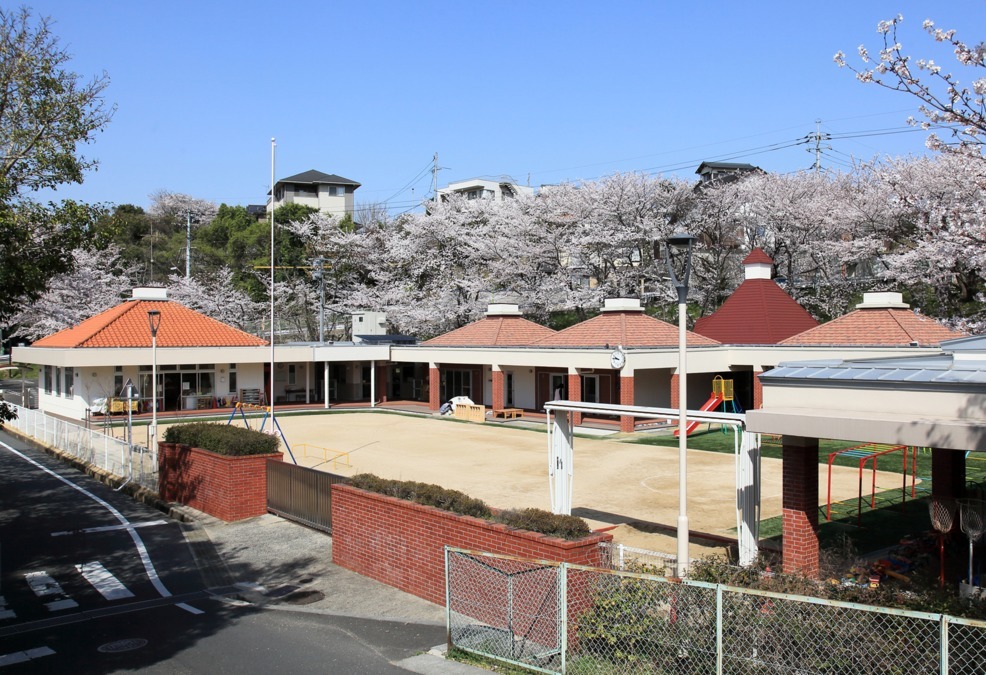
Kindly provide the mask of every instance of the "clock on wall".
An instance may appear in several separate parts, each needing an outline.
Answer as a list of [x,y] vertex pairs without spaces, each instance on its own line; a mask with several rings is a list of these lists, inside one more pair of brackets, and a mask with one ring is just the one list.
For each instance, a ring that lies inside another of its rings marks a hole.
[[619,370],[624,367],[626,358],[622,348],[618,347],[611,353],[611,365],[613,369]]

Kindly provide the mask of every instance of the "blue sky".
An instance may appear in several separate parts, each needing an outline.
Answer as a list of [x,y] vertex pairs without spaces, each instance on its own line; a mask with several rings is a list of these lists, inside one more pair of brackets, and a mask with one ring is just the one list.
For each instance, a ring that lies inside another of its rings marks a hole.
[[[356,202],[387,202],[396,213],[429,196],[431,155],[439,152],[441,184],[473,177],[510,175],[520,183],[536,185],[595,178],[623,170],[690,177],[702,159],[745,161],[780,174],[808,167],[813,160],[805,145],[766,151],[814,133],[816,118],[829,134],[903,129],[917,102],[907,96],[860,84],[831,60],[840,48],[856,63],[855,49],[861,42],[878,52],[877,21],[902,13],[906,22],[900,38],[908,54],[932,56],[951,67],[919,28],[925,17],[975,43],[986,38],[986,4],[983,0],[940,3],[872,0],[729,2],[584,2],[579,0],[481,3],[380,1],[283,3],[245,1],[39,0],[29,6],[55,20],[54,31],[75,57],[71,67],[87,76],[105,70],[112,80],[105,97],[119,107],[111,123],[84,152],[101,162],[82,186],[63,187],[55,196],[96,202],[148,204],[150,193],[163,189],[230,204],[263,203],[270,183],[270,137],[277,137],[277,178],[315,168],[361,182]],[[925,153],[921,131],[834,141],[822,165],[835,168],[852,158]]]

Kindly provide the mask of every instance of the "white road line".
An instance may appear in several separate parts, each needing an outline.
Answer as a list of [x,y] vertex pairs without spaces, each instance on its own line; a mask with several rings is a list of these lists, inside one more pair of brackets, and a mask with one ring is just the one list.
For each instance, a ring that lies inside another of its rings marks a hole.
[[176,603],[176,606],[184,610],[197,615],[206,613],[204,611],[196,608],[186,603]]
[[77,534],[100,533],[104,532],[119,531],[152,526],[162,525],[166,525],[168,521],[162,520],[156,520],[147,522],[124,525],[117,525],[97,527],[68,531],[53,532],[50,536],[63,536]]
[[0,655],[0,667],[20,663],[55,654],[55,651],[48,647],[41,647],[24,651],[16,652],[10,654]]
[[78,607],[78,603],[70,598],[66,598],[45,604],[45,607],[50,611],[55,612]]
[[0,446],[74,489],[82,493],[108,510],[121,524],[125,526],[133,541],[140,557],[148,577],[154,587],[162,597],[172,597],[172,593],[166,588],[158,575],[144,543],[129,521],[116,509],[105,501],[37,462],[5,443],[0,442]]
[[33,592],[39,597],[51,595],[65,595],[59,583],[44,571],[25,573],[25,579]]
[[111,573],[98,562],[82,563],[75,566],[80,573],[105,599],[110,601],[134,597],[134,594]]

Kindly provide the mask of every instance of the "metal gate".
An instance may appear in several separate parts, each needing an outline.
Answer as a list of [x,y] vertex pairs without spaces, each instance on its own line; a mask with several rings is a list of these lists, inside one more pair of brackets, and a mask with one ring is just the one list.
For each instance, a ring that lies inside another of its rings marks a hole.
[[346,477],[284,462],[267,460],[267,506],[269,511],[277,515],[300,523],[304,525],[330,533],[332,528],[331,505],[331,485],[349,481]]

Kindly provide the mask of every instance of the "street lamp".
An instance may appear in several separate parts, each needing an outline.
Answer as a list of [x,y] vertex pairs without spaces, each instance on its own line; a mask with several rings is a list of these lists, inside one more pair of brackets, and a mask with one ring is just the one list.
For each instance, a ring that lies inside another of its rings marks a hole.
[[678,294],[679,342],[678,390],[679,406],[678,434],[679,438],[679,514],[677,524],[677,577],[686,576],[689,557],[689,533],[687,511],[687,380],[686,353],[686,323],[688,282],[691,270],[692,250],[696,237],[686,233],[676,233],[666,239],[665,256],[672,285]]
[[156,353],[157,345],[157,334],[161,321],[161,312],[157,310],[150,310],[147,312],[152,342],[152,421],[150,430],[152,457],[156,462],[157,444],[156,436],[157,430],[157,357]]

